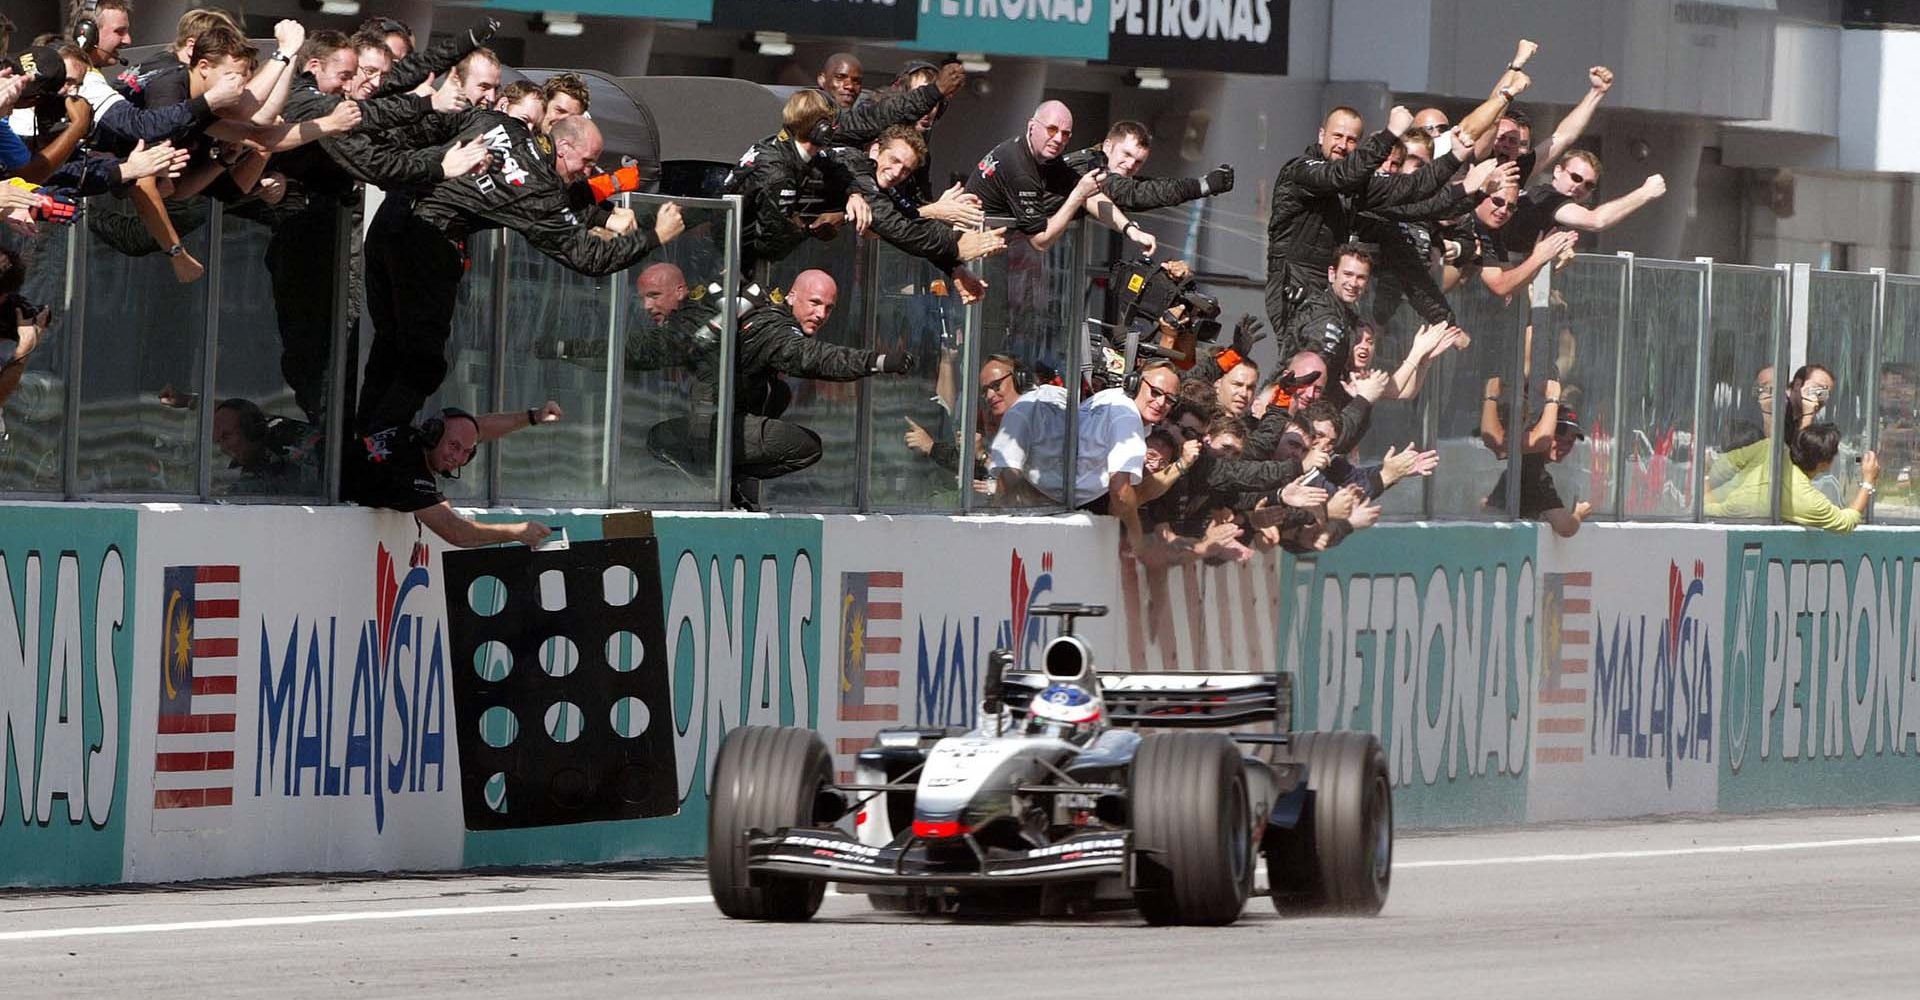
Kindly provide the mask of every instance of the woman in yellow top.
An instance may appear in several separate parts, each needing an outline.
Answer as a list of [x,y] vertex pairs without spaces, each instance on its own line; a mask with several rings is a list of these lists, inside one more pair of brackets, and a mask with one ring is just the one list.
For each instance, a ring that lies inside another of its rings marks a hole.
[[1781,517],[1788,522],[1835,532],[1850,532],[1860,523],[1875,492],[1881,469],[1876,454],[1870,451],[1863,453],[1860,460],[1861,483],[1851,504],[1845,508],[1835,505],[1812,486],[1812,478],[1829,472],[1839,451],[1840,437],[1836,425],[1821,422],[1804,429],[1794,438],[1790,452],[1789,483],[1781,499]]
[[[1766,364],[1756,375],[1753,398],[1760,415],[1757,424],[1749,420],[1737,423],[1736,438],[1746,441],[1714,457],[1706,477],[1707,495],[1703,509],[1709,517],[1766,517],[1769,513],[1768,493],[1772,483],[1772,434],[1774,430],[1774,368]],[[1814,362],[1796,370],[1786,389],[1787,411],[1784,423],[1790,446],[1797,432],[1810,426],[1827,405],[1836,384],[1832,372],[1825,366]]]

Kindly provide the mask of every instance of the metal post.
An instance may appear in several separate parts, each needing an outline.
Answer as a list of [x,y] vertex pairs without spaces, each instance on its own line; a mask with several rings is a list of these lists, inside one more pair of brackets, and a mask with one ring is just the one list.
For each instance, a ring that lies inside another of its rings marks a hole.
[[[871,510],[871,489],[874,406],[871,377],[856,381],[855,474],[855,509],[863,514]],[[864,338],[860,345],[866,350],[875,350],[878,342],[878,318],[880,281],[879,266],[879,240],[865,240],[855,242],[855,254],[865,254],[864,267],[857,268],[856,273],[866,277],[862,291],[864,311]]]
[[1805,262],[1789,265],[1775,265],[1780,269],[1789,271],[1783,284],[1785,325],[1779,327],[1775,345],[1775,378],[1774,427],[1767,428],[1771,439],[1769,462],[1769,521],[1779,524],[1781,509],[1781,486],[1788,478],[1785,466],[1788,443],[1786,439],[1788,406],[1785,394],[1795,354],[1804,357],[1809,329],[1810,285],[1811,266]]
[[1702,267],[1699,286],[1700,290],[1696,336],[1696,381],[1693,403],[1690,485],[1692,520],[1697,523],[1703,520],[1705,477],[1707,464],[1704,460],[1703,431],[1704,427],[1703,412],[1709,385],[1709,365],[1712,324],[1713,258],[1704,256],[1694,258]]
[[[506,230],[495,230],[493,236],[495,244],[495,279],[492,291],[493,344],[491,354],[489,399],[479,407],[482,413],[497,410],[502,406],[505,396],[507,345],[506,319],[509,297],[510,263]],[[487,471],[487,486],[484,504],[489,507],[497,505],[501,490],[501,448],[492,449]]]
[[[1878,393],[1881,376],[1882,341],[1885,335],[1886,294],[1888,285],[1886,268],[1871,268],[1870,272],[1874,279],[1875,285],[1868,351],[1869,362],[1865,401],[1866,437],[1866,451],[1876,451],[1878,446],[1879,415],[1878,410]],[[1871,516],[1877,496],[1869,495],[1868,515]]]
[[1626,508],[1627,495],[1624,487],[1627,439],[1625,432],[1624,380],[1627,357],[1627,338],[1631,329],[1634,300],[1634,273],[1637,258],[1630,252],[1621,251],[1618,255],[1622,261],[1620,305],[1616,336],[1616,360],[1613,393],[1614,415],[1612,469],[1610,485],[1615,520],[1628,520]]
[[[616,484],[619,479],[623,409],[623,386],[625,369],[624,278],[625,272],[610,277],[608,290],[609,298],[608,308],[607,369],[604,387],[607,396],[606,413],[606,431],[602,446],[602,467],[604,474],[604,503],[609,509],[615,505]],[[621,193],[620,207],[632,210],[631,193]]]
[[68,257],[66,279],[66,300],[63,305],[67,320],[64,333],[67,355],[67,384],[63,407],[64,421],[62,429],[62,494],[70,500],[77,493],[80,413],[82,386],[87,293],[86,246],[88,227],[81,221],[69,228]]
[[201,404],[197,411],[197,438],[194,451],[196,458],[196,493],[203,502],[210,499],[212,483],[211,443],[217,396],[216,388],[220,318],[224,215],[222,204],[210,198],[208,261],[203,289],[207,301],[200,394]]
[[[340,503],[345,435],[349,432],[346,410],[356,405],[346,394],[349,336],[349,320],[358,320],[350,315],[351,305],[350,287],[352,265],[353,214],[345,202],[336,207],[336,240],[334,245],[332,339],[326,415],[324,469],[322,496],[327,503]],[[353,195],[364,199],[364,192]]]
[[[1067,410],[1064,416],[1063,467],[1063,509],[1070,511],[1078,507],[1077,486],[1077,440],[1079,407],[1082,394],[1081,372],[1087,363],[1088,329],[1084,315],[1080,315],[1080,322],[1070,327],[1068,333],[1067,370],[1062,374],[1067,392]],[[1071,273],[1084,276],[1084,263],[1090,250],[1084,228],[1074,235],[1078,263],[1070,265]],[[1084,302],[1077,309],[1084,314]],[[1083,290],[1079,298],[1086,298]]]
[[980,404],[979,370],[982,366],[982,316],[985,308],[983,301],[962,308],[960,357],[961,361],[960,395],[956,403],[960,427],[959,464],[960,512],[965,513],[975,509],[977,498],[972,488],[977,466],[977,451],[973,440],[978,431],[977,416]]
[[743,200],[741,195],[727,195],[729,206],[725,230],[725,261],[730,262],[725,270],[723,311],[724,326],[720,342],[720,352],[717,379],[714,442],[715,454],[715,502],[717,509],[726,510],[730,501],[732,448],[731,433],[733,425],[735,345],[737,341],[739,276],[738,268]]

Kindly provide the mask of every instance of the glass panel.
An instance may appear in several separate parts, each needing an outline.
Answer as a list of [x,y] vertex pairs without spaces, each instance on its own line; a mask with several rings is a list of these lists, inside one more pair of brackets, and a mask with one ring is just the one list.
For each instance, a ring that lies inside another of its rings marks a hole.
[[1876,449],[1883,468],[1872,510],[1876,521],[1920,521],[1920,492],[1916,492],[1915,479],[1920,463],[1920,283],[1913,279],[1888,278],[1877,400],[1878,433]]
[[1616,256],[1578,255],[1572,264],[1554,273],[1550,315],[1555,336],[1537,340],[1530,350],[1534,370],[1551,374],[1563,383],[1563,413],[1570,409],[1585,433],[1553,472],[1556,490],[1567,504],[1589,501],[1597,514],[1612,515],[1618,512],[1617,489],[1613,481],[1618,411],[1615,389],[1620,350],[1626,260]]
[[[500,467],[498,497],[561,504],[604,504],[608,501],[609,405],[606,360],[609,356],[615,291],[627,287],[628,277],[618,274],[596,277],[580,273],[533,248],[521,235],[507,234],[507,289],[504,397],[495,404],[500,411],[517,412],[552,399],[562,407],[563,421],[499,439],[494,446]],[[566,358],[546,356],[556,352],[540,348],[557,346]],[[595,360],[594,364],[575,364],[574,358]]]
[[[784,381],[792,402],[784,407],[762,403],[763,414],[817,436],[821,442],[821,458],[810,467],[763,482],[759,488],[761,505],[803,509],[854,508],[858,501],[858,404],[861,382],[833,382],[787,376]],[[850,348],[867,349],[868,286],[867,258],[851,228],[841,226],[833,241],[810,241],[769,269],[772,286],[789,290],[796,275],[807,269],[822,269],[834,278],[839,291],[835,310],[814,336],[823,341]],[[745,459],[737,441],[733,466],[739,471]],[[749,482],[741,487],[751,500],[754,488]]]
[[1873,377],[1871,351],[1874,302],[1878,292],[1878,281],[1873,275],[1838,272],[1814,271],[1810,274],[1806,363],[1824,365],[1835,377],[1831,396],[1813,417],[1814,422],[1832,422],[1841,434],[1840,450],[1830,472],[1813,478],[1814,486],[1835,503],[1844,505],[1852,500],[1859,482],[1857,459],[1866,450],[1871,419],[1867,409],[1869,383]]
[[[476,414],[494,409],[493,377],[494,367],[494,304],[500,240],[499,233],[479,234],[468,242],[469,266],[457,292],[452,335],[448,347],[450,362],[449,374],[441,388],[422,410],[423,417],[448,406],[456,406]],[[489,468],[494,459],[495,447],[480,447],[458,478],[442,478],[438,485],[443,495],[458,505],[485,505],[489,499],[488,488]],[[369,324],[363,327],[362,339],[373,336]]]
[[[198,495],[199,409],[208,314],[209,281],[180,282],[172,261],[147,232],[128,197],[119,193],[88,199],[83,258],[86,268],[85,358],[82,366],[77,443],[79,458],[75,492],[83,494],[147,494]],[[206,198],[167,204],[168,214],[189,254],[198,262],[209,261],[212,210]]]
[[218,249],[220,292],[212,447],[212,497],[282,496],[310,499],[322,496],[326,455],[323,444],[332,360],[336,282],[341,270],[335,263],[339,209],[335,202],[320,200],[303,209],[274,212],[259,202],[243,202],[221,212],[222,242]]
[[[1448,293],[1458,323],[1474,338],[1467,351],[1448,351],[1431,368],[1425,393],[1431,393],[1437,427],[1432,446],[1440,452],[1440,462],[1430,482],[1434,514],[1449,517],[1504,517],[1505,507],[1489,508],[1486,502],[1507,470],[1506,448],[1491,445],[1510,436],[1507,415],[1513,393],[1515,357],[1528,323],[1528,301],[1524,290],[1507,302],[1490,294],[1476,278],[1470,278]],[[1504,402],[1487,403],[1488,395],[1498,395]]]
[[1785,317],[1781,314],[1783,273],[1769,269],[1716,265],[1712,270],[1707,408],[1702,429],[1708,462],[1704,511],[1708,519],[1765,519],[1770,515],[1775,402],[1778,383],[1773,364]]
[[1626,369],[1622,380],[1622,445],[1626,453],[1624,513],[1629,517],[1691,517],[1693,404],[1695,399],[1703,267],[1699,265],[1637,261],[1633,277],[1632,319],[1624,349]]
[[[619,457],[615,496],[620,504],[711,504],[715,496],[714,461],[718,442],[713,437],[719,338],[724,321],[721,299],[731,256],[726,246],[728,206],[681,204],[687,231],[624,275],[620,289],[625,366],[621,378]],[[645,217],[654,198],[636,198],[635,210]],[[591,362],[604,370],[606,354]]]
[[[1038,385],[1064,383],[1071,355],[1071,339],[1083,329],[1080,319],[1088,287],[1080,268],[1081,227],[1069,227],[1059,241],[1044,251],[1035,250],[1027,239],[1009,228],[1008,250],[973,265],[989,286],[982,304],[980,354],[983,366],[994,353],[1012,357]],[[1024,478],[1044,485],[1048,496],[997,491],[989,506],[1059,508],[1064,500],[1065,441],[1076,423],[1062,408],[1045,424],[1045,439],[1026,442]],[[983,438],[990,446],[998,424],[990,417],[982,425]],[[988,220],[990,229],[1005,224],[1005,220]]]
[[25,277],[18,294],[29,306],[51,308],[50,325],[37,342],[16,340],[16,315],[0,313],[0,349],[6,359],[0,366],[0,492],[61,493],[68,355],[72,306],[68,280],[68,257],[76,235],[73,227],[44,225],[31,238],[0,225],[0,246],[17,256]]
[[[1388,449],[1404,450],[1411,441],[1418,451],[1434,447],[1428,443],[1426,407],[1416,395],[1412,400],[1385,400],[1373,407],[1369,432],[1359,445],[1357,464],[1367,466],[1379,464]],[[1397,372],[1422,324],[1420,316],[1410,308],[1396,308],[1385,330],[1376,333],[1370,367],[1392,373]],[[1426,478],[1415,476],[1394,484],[1378,498],[1384,513],[1391,516],[1416,517],[1424,513],[1424,498],[1428,484]],[[1362,309],[1363,315],[1372,315],[1371,307]],[[1433,392],[1430,386],[1421,388],[1422,393]],[[1430,365],[1428,375],[1434,374]]]
[[[975,405],[974,399],[961,400],[966,382],[961,348],[966,309],[939,268],[883,242],[876,244],[876,349],[884,352],[909,351],[918,359],[913,375],[875,377],[869,389],[872,401],[868,494],[871,508],[956,511],[960,503],[959,485],[961,405]],[[977,476],[986,476],[984,456],[976,464]]]

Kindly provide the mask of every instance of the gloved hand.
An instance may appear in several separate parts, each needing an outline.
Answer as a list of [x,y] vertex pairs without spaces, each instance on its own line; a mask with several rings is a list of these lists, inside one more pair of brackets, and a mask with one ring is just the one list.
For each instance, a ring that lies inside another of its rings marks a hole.
[[894,354],[881,354],[876,357],[874,364],[876,371],[891,374],[911,374],[915,367],[915,359],[911,353],[905,351]]
[[469,30],[470,37],[475,48],[483,47],[492,39],[502,24],[497,18],[488,17],[482,24]]
[[1234,168],[1228,164],[1222,164],[1206,174],[1203,180],[1206,195],[1217,195],[1231,191],[1234,185],[1235,177]]
[[1243,358],[1250,357],[1254,345],[1268,338],[1269,334],[1265,331],[1263,322],[1253,314],[1244,314],[1234,328],[1231,344],[1232,350]]
[[77,203],[71,196],[53,189],[42,187],[35,193],[35,201],[31,208],[33,219],[61,224],[70,224],[74,222],[77,210]]
[[625,165],[613,171],[596,174],[588,178],[587,183],[596,202],[602,202],[620,193],[638,191],[641,185],[641,177],[638,165]]

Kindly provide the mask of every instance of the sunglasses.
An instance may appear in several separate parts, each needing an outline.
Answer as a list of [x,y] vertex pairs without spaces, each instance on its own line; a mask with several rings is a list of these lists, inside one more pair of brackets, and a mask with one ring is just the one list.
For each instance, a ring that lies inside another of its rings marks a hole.
[[1173,400],[1178,394],[1178,390],[1169,391],[1160,389],[1149,382],[1142,381],[1141,384],[1148,393],[1148,401]]
[[1184,440],[1199,440],[1203,438],[1206,432],[1204,428],[1197,428],[1181,423],[1178,427],[1178,432]]
[[1809,386],[1803,389],[1803,395],[1807,398],[1816,401],[1823,402],[1830,399],[1831,389],[1820,386]]
[[1038,125],[1049,138],[1069,138],[1072,134],[1071,127],[1065,127],[1042,123],[1033,118],[1032,124]]
[[1590,186],[1593,181],[1572,170],[1568,170],[1568,175],[1575,186]]
[[981,395],[985,396],[993,392],[998,391],[998,388],[1013,378],[1013,372],[1009,373],[998,378],[981,384]]
[[1497,207],[1508,207],[1513,201],[1503,196],[1491,196],[1488,200]]
[[1429,135],[1436,136],[1445,133],[1451,127],[1445,123],[1437,123],[1425,125],[1420,127],[1422,131]]

